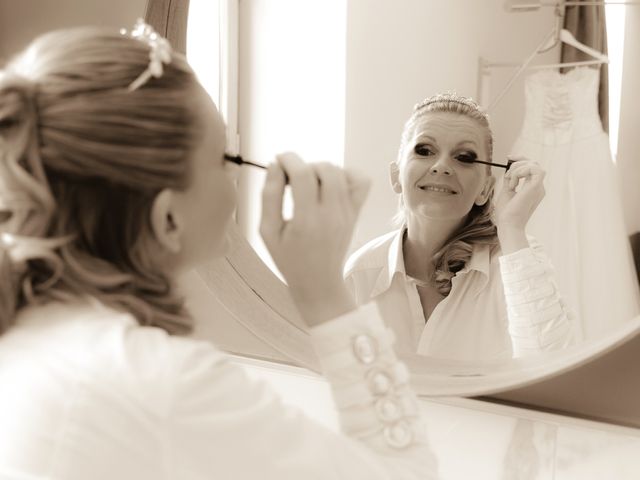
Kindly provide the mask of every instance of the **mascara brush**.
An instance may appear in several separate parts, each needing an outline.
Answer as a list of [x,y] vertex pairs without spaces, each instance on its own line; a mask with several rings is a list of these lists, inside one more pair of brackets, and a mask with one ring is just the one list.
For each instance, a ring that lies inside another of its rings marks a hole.
[[[267,171],[267,166],[253,162],[244,159],[239,155],[233,155],[224,153],[224,159],[240,166],[244,164],[259,168]],[[285,171],[285,184],[289,184],[289,178]]]

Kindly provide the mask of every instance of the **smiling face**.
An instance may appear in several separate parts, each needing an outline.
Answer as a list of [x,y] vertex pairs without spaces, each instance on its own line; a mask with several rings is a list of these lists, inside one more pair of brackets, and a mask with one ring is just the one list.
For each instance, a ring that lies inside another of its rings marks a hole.
[[414,120],[403,145],[397,162],[391,163],[391,182],[395,192],[401,194],[406,215],[443,219],[464,219],[470,211],[474,204],[479,205],[486,203],[493,188],[494,179],[485,165],[468,162],[473,159],[490,161],[487,129],[476,120],[462,114],[449,112],[427,112]]

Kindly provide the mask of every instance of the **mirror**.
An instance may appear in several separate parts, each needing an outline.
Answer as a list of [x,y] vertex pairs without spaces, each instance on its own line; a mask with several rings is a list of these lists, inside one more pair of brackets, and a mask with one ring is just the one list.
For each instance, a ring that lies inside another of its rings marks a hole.
[[[450,90],[480,99],[486,105],[501,95],[517,68],[486,67],[486,63],[524,62],[557,22],[552,7],[510,12],[503,0],[439,2],[407,1],[402,9],[392,2],[349,1],[347,6],[313,2],[255,0],[241,3],[235,17],[238,27],[238,121],[229,125],[240,133],[239,148],[244,157],[267,164],[279,150],[295,150],[308,160],[344,159],[344,165],[366,170],[374,184],[354,237],[353,250],[392,230],[391,220],[399,203],[389,181],[389,163],[396,158],[403,126],[415,104],[431,94]],[[534,87],[534,74],[540,80],[553,70],[528,70],[516,79],[489,115],[495,139],[493,161],[504,164],[508,153],[524,154],[545,165],[547,195],[530,223],[530,230],[551,257],[559,290],[573,303],[585,343],[560,351],[525,359],[465,361],[404,353],[422,391],[429,394],[486,394],[556,373],[582,354],[595,355],[599,341],[615,342],[634,328],[633,318],[638,315],[638,285],[626,234],[639,230],[640,214],[636,211],[638,166],[633,157],[638,143],[632,109],[640,67],[636,35],[629,26],[639,17],[636,7],[607,6],[607,15],[620,23],[608,30],[619,34],[628,25],[619,42],[609,41],[609,85],[622,85],[610,95],[610,131],[613,144],[584,142],[597,133],[594,117],[574,131],[575,124],[586,120],[566,116],[576,92],[584,93],[583,87],[566,87],[573,74],[552,80],[563,83],[544,98],[536,98],[547,86]],[[226,347],[234,352],[315,368],[316,364],[308,345],[305,329],[276,274],[271,271],[257,235],[261,173],[244,170],[239,192],[244,199],[238,213],[239,231],[234,232],[234,249],[227,258],[203,267],[186,279],[184,289],[205,326],[213,308],[225,311],[231,322],[219,327],[221,338],[236,329]],[[533,59],[535,65],[558,63],[559,45]],[[548,137],[564,137],[552,148],[544,143]],[[606,151],[611,145],[617,156],[614,166]],[[530,133],[532,125],[543,130]]]

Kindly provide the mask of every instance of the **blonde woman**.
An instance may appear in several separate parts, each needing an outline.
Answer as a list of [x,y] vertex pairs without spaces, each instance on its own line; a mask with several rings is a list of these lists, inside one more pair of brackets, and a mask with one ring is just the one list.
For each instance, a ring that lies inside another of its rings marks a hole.
[[390,166],[391,185],[400,198],[399,221],[401,228],[368,242],[350,257],[345,268],[345,277],[359,304],[375,300],[385,321],[395,332],[399,349],[405,352],[468,361],[505,359],[565,347],[575,340],[573,318],[558,295],[548,262],[538,246],[531,246],[525,232],[527,221],[544,195],[543,182],[544,173],[537,164],[523,159],[513,164],[505,175],[503,188],[494,206],[493,199],[495,179],[491,174],[492,134],[487,115],[471,99],[453,94],[441,94],[429,98],[416,106],[403,131],[398,157]]
[[[390,336],[372,306],[357,309],[340,276],[357,213],[366,195],[367,181],[328,164],[306,165],[292,153],[284,155],[268,169],[261,231],[301,313],[309,325],[314,346],[333,389],[344,431],[341,435],[325,429],[280,402],[268,388],[250,380],[214,346],[178,336],[190,331],[192,320],[172,286],[176,274],[207,258],[225,253],[227,228],[235,206],[235,187],[226,154],[223,120],[182,56],[171,51],[169,43],[141,22],[129,36],[91,28],[54,32],[38,38],[0,73],[0,393],[0,479],[46,478],[71,480],[158,479],[435,479],[436,466],[425,440],[415,396],[408,385],[408,376],[392,350]],[[296,206],[295,216],[287,222],[280,216],[287,172]]]

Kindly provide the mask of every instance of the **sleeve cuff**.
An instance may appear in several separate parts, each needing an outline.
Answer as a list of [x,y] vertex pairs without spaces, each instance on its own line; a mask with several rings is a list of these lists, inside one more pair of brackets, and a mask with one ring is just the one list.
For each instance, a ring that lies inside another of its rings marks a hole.
[[398,361],[393,348],[394,336],[381,319],[374,301],[347,314],[310,329],[312,342],[318,356],[324,376],[330,383],[336,405],[339,409],[342,427],[349,434],[379,448],[403,449],[425,441],[417,400],[409,384],[409,373],[404,364]]
[[532,248],[530,246],[509,254],[500,256],[499,259],[500,265],[503,273],[512,273],[521,270],[525,267],[537,265],[539,262]]
[[366,334],[376,337],[383,337],[393,335],[383,322],[378,312],[375,302],[370,302],[348,313],[310,329],[311,338],[315,349],[319,356],[328,355],[349,348],[352,342],[352,338],[357,335]]

